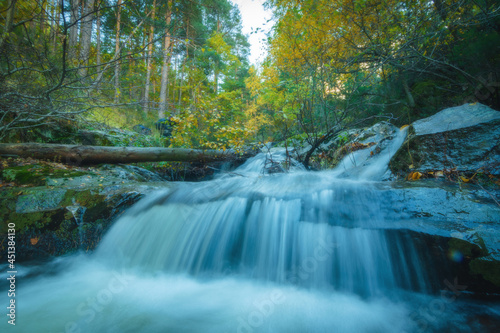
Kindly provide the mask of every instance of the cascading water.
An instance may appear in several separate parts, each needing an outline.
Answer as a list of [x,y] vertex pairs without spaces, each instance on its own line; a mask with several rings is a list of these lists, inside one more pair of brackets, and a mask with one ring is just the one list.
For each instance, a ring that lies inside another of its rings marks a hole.
[[[437,287],[431,273],[422,267],[428,264],[426,254],[417,250],[409,237],[389,233],[390,226],[380,206],[382,199],[374,181],[385,175],[387,163],[404,139],[404,133],[400,133],[379,156],[368,162],[360,162],[359,156],[350,155],[345,158],[357,162],[346,168],[347,159],[334,171],[313,173],[299,170],[293,173],[265,175],[261,171],[268,158],[261,153],[231,174],[205,183],[180,183],[175,189],[156,192],[138,203],[113,225],[94,254],[60,258],[42,267],[41,277],[33,278],[41,268],[26,268],[25,280],[30,281],[20,287],[18,298],[18,327],[20,332],[254,332],[447,332],[467,332],[478,328],[460,313],[461,303],[444,301],[430,294]],[[420,312],[431,301],[442,307],[430,307],[425,316]]]
[[66,209],[69,210],[72,214],[78,229],[79,237],[79,244],[80,248],[82,247],[83,243],[84,232],[83,227],[83,216],[86,210],[86,208],[78,205],[74,205],[72,206],[67,206]]

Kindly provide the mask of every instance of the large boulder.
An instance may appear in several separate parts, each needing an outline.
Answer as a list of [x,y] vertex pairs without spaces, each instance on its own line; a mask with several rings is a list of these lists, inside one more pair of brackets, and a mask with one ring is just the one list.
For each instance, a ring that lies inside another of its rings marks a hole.
[[[6,161],[0,174],[0,237],[5,240],[12,225],[15,229],[16,261],[35,260],[69,253],[80,250],[85,251],[92,250],[115,219],[127,208],[136,202],[147,193],[158,188],[167,188],[171,185],[154,173],[136,166],[108,165],[87,168],[79,167],[68,167],[58,163],[32,160]],[[7,255],[7,242],[0,243],[0,255]]]
[[[345,176],[358,172],[362,168],[366,168],[375,162],[379,162],[379,156],[384,155],[382,152],[392,149],[399,136],[399,132],[398,128],[388,122],[382,121],[368,128],[351,129],[342,132],[320,145],[313,153],[310,160],[310,167],[314,170],[331,169],[341,164],[349,164],[343,166],[346,171]],[[288,148],[290,155],[300,161],[302,161],[312,146],[308,143],[304,136],[303,137],[290,139],[288,143]],[[283,143],[278,146],[283,147]],[[345,159],[346,155],[350,158]],[[386,161],[381,164],[387,164]]]
[[456,262],[461,268],[457,273],[461,281],[466,281],[470,289],[477,290],[500,292],[500,246],[498,242],[500,235],[500,191],[498,187],[498,177],[500,173],[500,113],[482,104],[476,103],[446,109],[430,117],[416,121],[410,125],[407,139],[391,160],[389,166],[394,174],[403,176],[407,179],[430,178],[446,176],[440,179],[427,179],[414,182],[398,182],[396,187],[386,193],[385,201],[390,203],[388,210],[394,212],[394,219],[402,219],[406,221],[403,228],[409,229],[418,234],[427,246],[434,245],[452,261]]
[[[486,190],[473,184],[461,184],[435,179],[426,179],[413,182],[397,182],[380,184],[380,200],[384,218],[388,221],[392,221],[389,225],[395,230],[401,230],[410,231],[411,237],[424,248],[416,250],[423,253],[430,248],[434,254],[434,258],[430,258],[428,262],[435,261],[434,267],[435,275],[450,280],[457,278],[460,283],[467,286],[468,291],[491,293],[500,293],[500,223],[500,207],[497,203],[500,199],[500,190],[492,188]],[[445,270],[451,266],[451,270]]]
[[500,113],[482,104],[476,103],[446,109],[430,117],[416,121],[411,124],[407,140],[402,146],[391,161],[390,167],[393,173],[406,175],[409,171],[424,173],[439,171],[452,171],[458,174],[474,174],[478,172],[496,175],[500,175]]

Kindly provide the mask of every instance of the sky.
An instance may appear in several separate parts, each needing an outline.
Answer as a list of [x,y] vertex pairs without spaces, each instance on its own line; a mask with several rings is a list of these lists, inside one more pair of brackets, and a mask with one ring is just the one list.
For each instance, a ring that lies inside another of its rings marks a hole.
[[[248,40],[251,45],[251,54],[249,59],[252,64],[256,65],[265,59],[266,53],[266,43],[262,40],[267,38],[265,32],[267,32],[271,29],[273,22],[267,22],[271,17],[271,11],[265,11],[263,7],[264,0],[230,0],[239,7],[242,18],[243,31],[249,38]],[[257,33],[251,34],[253,28],[254,32],[257,28],[261,28]]]

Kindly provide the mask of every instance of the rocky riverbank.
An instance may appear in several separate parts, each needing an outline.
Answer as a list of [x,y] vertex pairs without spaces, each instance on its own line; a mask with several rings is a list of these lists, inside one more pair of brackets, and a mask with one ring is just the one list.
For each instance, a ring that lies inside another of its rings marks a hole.
[[[429,269],[439,270],[441,266],[451,268],[446,274],[453,274],[471,290],[485,294],[500,293],[500,148],[500,113],[480,104],[468,104],[444,110],[431,117],[417,121],[401,131],[389,123],[379,123],[367,129],[352,130],[347,136],[325,144],[316,156],[317,160],[330,158],[328,164],[335,160],[337,165],[348,162],[349,166],[339,172],[338,177],[363,177],[355,171],[357,166],[379,163],[379,156],[392,156],[391,160],[381,161],[390,165],[377,184],[379,200],[390,232],[405,233],[420,246],[434,249],[435,258],[429,258]],[[0,190],[0,233],[5,236],[8,223],[16,224],[16,239],[18,260],[39,259],[73,252],[93,250],[111,224],[125,210],[149,192],[159,189],[168,189],[176,185],[155,173],[136,166],[108,165],[84,168],[57,163],[17,159],[2,160],[2,186]],[[394,140],[405,140],[398,150],[383,153],[395,148]],[[1,252],[6,254],[6,237],[2,237]],[[300,156],[300,149],[290,153]],[[435,275],[445,276],[444,271]]]

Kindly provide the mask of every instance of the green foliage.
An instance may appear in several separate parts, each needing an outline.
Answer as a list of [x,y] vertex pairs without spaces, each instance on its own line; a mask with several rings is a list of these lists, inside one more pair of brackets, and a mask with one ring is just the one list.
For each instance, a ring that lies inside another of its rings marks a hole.
[[277,21],[270,47],[269,66],[277,68],[279,80],[277,89],[285,95],[285,100],[290,101],[284,108],[293,108],[303,132],[319,133],[334,126],[348,125],[368,116],[391,115],[401,125],[436,112],[443,108],[467,102],[477,101],[500,109],[500,70],[499,66],[500,42],[498,28],[500,20],[496,14],[500,8],[497,2],[460,1],[407,1],[403,0],[379,1],[312,1],[274,0],[269,2]]
[[[153,129],[159,114],[159,102],[163,96],[166,101],[166,116],[176,116],[181,122],[174,140],[161,138],[155,130],[152,137],[139,136],[135,137],[111,134],[105,141],[109,144],[123,146],[169,145],[191,147],[211,147],[228,148],[242,145],[257,129],[246,130],[245,125],[249,119],[247,109],[250,96],[244,80],[249,76],[248,53],[249,44],[241,31],[241,19],[237,7],[227,0],[193,1],[184,0],[167,2],[156,0],[123,1],[120,7],[106,6],[101,2],[95,1],[95,12],[85,17],[83,8],[79,8],[77,17],[71,17],[69,3],[62,7],[53,6],[56,2],[33,3],[19,0],[14,5],[12,31],[0,31],[0,112],[0,140],[16,141],[58,142],[60,137],[49,131],[57,119],[71,118],[86,130],[132,129],[134,125],[141,124]],[[89,52],[84,54],[84,22],[88,17],[92,25]],[[167,65],[166,94],[160,97],[162,72],[163,64]],[[8,4],[1,3],[0,8],[4,14],[8,12]],[[5,15],[0,18],[0,27],[7,26]],[[169,37],[169,48],[164,50],[165,35]],[[95,128],[97,123],[106,124],[105,128]],[[210,120],[212,111],[218,115]],[[79,7],[84,2],[74,2]],[[172,20],[165,20],[169,14]]]

